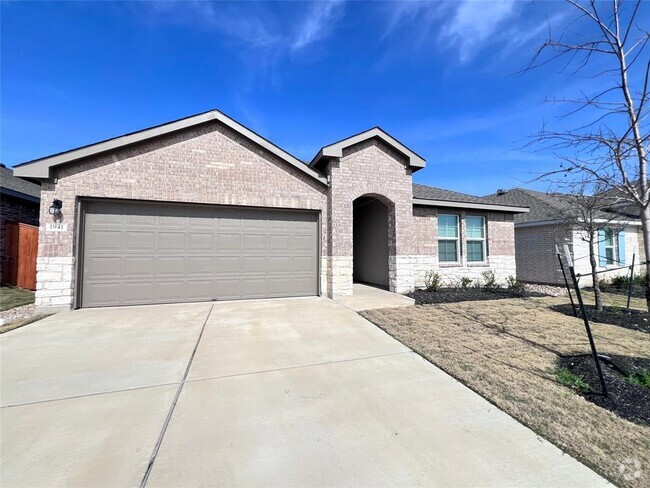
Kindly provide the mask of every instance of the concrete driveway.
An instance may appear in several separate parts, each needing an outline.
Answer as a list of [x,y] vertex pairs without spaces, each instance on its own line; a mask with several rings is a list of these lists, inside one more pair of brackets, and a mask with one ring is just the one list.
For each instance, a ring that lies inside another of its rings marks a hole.
[[346,307],[326,299],[308,298],[82,310],[61,314],[1,336],[1,486],[25,486],[301,486],[605,486],[604,480],[390,337]]

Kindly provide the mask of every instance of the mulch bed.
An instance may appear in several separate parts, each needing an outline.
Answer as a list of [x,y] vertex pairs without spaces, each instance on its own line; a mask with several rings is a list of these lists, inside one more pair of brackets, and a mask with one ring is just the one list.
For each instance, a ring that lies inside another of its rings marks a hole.
[[[587,312],[587,317],[592,321],[614,325],[646,333],[650,333],[650,313],[644,311],[633,309],[628,310],[620,307],[606,307],[600,312],[596,311],[594,305],[585,305]],[[571,316],[575,315],[571,304],[552,305],[552,310]]]
[[[618,295],[627,296],[628,292],[628,288],[619,288],[607,285],[603,286],[601,284],[600,291],[604,292]],[[634,285],[632,288],[631,296],[635,298],[645,298],[645,287]],[[585,287],[584,290],[593,293],[593,287]]]
[[486,291],[482,289],[472,288],[463,289],[461,288],[442,288],[437,291],[433,292],[425,290],[416,290],[407,295],[415,300],[416,305],[443,303],[454,303],[468,301],[475,301],[496,300],[514,298],[520,298],[524,296],[545,296],[541,293],[523,292],[516,293],[506,289],[498,289],[491,291]]
[[607,356],[609,360],[600,360],[608,392],[607,398],[601,394],[600,382],[592,355],[581,355],[560,358],[557,366],[567,368],[573,373],[584,377],[585,382],[589,384],[592,392],[579,392],[585,399],[599,406],[615,413],[620,417],[636,423],[645,424],[650,424],[650,388],[634,384],[624,378],[631,374],[640,374],[646,371],[650,371],[650,359],[646,358],[623,356]]

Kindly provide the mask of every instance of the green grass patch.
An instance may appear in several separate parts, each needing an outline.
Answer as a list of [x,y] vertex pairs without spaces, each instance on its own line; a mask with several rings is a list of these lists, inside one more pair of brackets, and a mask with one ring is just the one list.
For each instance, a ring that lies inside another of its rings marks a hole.
[[8,310],[16,307],[33,303],[35,299],[33,291],[11,286],[3,286],[0,289],[0,311]]
[[588,383],[586,383],[583,376],[574,374],[567,368],[561,368],[556,371],[556,377],[559,383],[563,385],[582,392],[587,392],[591,390],[591,388]]
[[650,389],[650,371],[645,371],[641,373],[635,373],[628,375],[625,379],[629,382],[636,385],[644,387]]

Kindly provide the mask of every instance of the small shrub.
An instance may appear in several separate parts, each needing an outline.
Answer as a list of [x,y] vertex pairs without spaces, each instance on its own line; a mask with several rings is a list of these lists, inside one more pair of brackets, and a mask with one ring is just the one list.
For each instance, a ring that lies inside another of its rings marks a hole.
[[459,281],[459,287],[464,290],[467,290],[471,285],[473,280],[471,278],[467,277],[461,277]]
[[618,275],[620,276],[615,276],[610,279],[606,286],[611,287],[617,290],[627,290],[629,283],[629,277],[626,275]]
[[432,271],[427,271],[425,278],[425,284],[427,291],[434,292],[438,291],[442,285],[442,278],[438,272]]
[[515,276],[512,275],[508,276],[506,281],[508,290],[517,296],[521,296],[524,292],[524,284]]
[[648,278],[647,274],[642,274],[644,275],[635,275],[633,278],[633,284],[642,287],[646,287],[647,285]]
[[484,270],[482,274],[483,281],[482,286],[485,291],[493,292],[500,287],[497,283],[495,274],[493,270]]
[[626,380],[631,383],[640,386],[650,389],[650,371],[645,371],[642,373],[633,373],[626,377]]
[[591,390],[591,388],[588,383],[586,383],[583,376],[574,374],[567,368],[561,368],[556,371],[556,377],[558,382],[575,390],[583,392],[587,392]]

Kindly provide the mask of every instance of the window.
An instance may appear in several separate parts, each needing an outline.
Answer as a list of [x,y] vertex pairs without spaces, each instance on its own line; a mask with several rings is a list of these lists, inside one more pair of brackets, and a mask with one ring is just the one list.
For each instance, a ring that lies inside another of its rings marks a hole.
[[450,215],[440,214],[438,217],[438,228],[439,238],[438,242],[439,254],[439,262],[450,262],[455,263],[459,261],[459,217],[456,215]]
[[605,228],[604,231],[603,248],[604,246],[604,256],[606,265],[611,265],[615,264],[619,261],[618,257],[617,240],[617,235],[613,228]]
[[485,217],[479,216],[467,216],[466,218],[467,262],[481,262],[485,261]]

